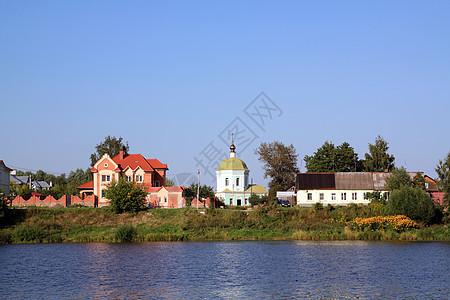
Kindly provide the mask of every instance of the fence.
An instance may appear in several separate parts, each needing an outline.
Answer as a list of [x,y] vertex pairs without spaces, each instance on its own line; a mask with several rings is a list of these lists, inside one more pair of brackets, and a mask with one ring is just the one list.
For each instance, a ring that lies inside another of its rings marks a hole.
[[63,195],[60,199],[56,199],[51,195],[46,197],[40,196],[34,196],[34,195],[29,198],[25,198],[21,196],[16,196],[11,202],[11,206],[28,206],[51,207],[66,207],[72,205],[81,205],[91,207],[97,207],[97,199],[95,195],[91,195],[81,198],[75,195]]

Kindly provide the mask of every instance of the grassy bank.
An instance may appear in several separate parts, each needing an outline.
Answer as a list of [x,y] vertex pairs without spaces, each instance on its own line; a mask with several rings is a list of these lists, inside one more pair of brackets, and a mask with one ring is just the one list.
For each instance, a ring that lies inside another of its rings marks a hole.
[[0,243],[105,242],[120,242],[127,241],[140,242],[165,241],[259,240],[381,240],[450,241],[450,236],[447,224],[425,226],[421,224],[399,227],[383,224],[375,217],[383,214],[383,208],[377,205],[361,206],[353,206],[315,210],[311,208],[290,208],[260,207],[254,210],[227,210],[209,209],[197,211],[196,209],[154,209],[134,214],[116,214],[104,208],[43,208],[11,209],[2,220],[0,232]]

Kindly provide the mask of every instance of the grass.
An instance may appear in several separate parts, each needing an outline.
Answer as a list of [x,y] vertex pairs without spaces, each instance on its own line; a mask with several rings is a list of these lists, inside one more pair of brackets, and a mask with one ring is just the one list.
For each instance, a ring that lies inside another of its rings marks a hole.
[[[105,208],[70,207],[66,208],[41,208],[11,209],[6,216],[1,219],[0,236],[0,243],[42,243],[65,242],[142,242],[165,241],[206,241],[229,240],[377,240],[392,241],[397,240],[420,241],[450,241],[450,236],[447,224],[436,225],[429,227],[421,225],[416,228],[400,231],[394,231],[387,228],[372,231],[368,230],[351,230],[345,224],[358,218],[370,218],[384,214],[383,207],[374,205],[364,206],[353,205],[345,207],[324,207],[320,209],[293,207],[295,208],[259,207],[254,210],[227,210],[209,209],[198,211],[194,208],[174,209],[153,209],[134,214],[116,214]],[[331,218],[337,222],[328,222]]]

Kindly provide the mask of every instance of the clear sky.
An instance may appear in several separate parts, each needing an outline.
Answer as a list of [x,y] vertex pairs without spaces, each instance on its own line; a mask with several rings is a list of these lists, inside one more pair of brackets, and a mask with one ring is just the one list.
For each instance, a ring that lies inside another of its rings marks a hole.
[[[206,184],[216,185],[208,173],[214,173],[214,168],[203,169],[198,162],[212,156],[214,147],[228,153],[227,133],[233,128],[248,135],[236,141],[237,155],[246,162],[256,183],[266,185],[261,165],[253,151],[261,142],[277,140],[294,145],[299,155],[299,167],[305,172],[303,157],[311,154],[327,140],[338,145],[347,141],[362,158],[379,133],[388,143],[398,166],[404,166],[410,171],[422,171],[435,178],[434,168],[450,149],[450,1],[117,1],[0,1],[0,157],[9,167],[58,173],[89,167],[91,154],[106,135],[121,136],[130,144],[130,153],[141,153],[147,158],[157,158],[169,166],[169,177],[184,173],[196,174],[199,166]],[[262,118],[252,114],[259,107]],[[264,109],[261,100],[274,110]]]

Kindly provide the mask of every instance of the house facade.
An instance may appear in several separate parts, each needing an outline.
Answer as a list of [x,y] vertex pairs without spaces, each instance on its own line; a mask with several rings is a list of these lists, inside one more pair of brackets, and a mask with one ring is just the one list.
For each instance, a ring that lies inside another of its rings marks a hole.
[[390,196],[386,186],[386,179],[391,173],[363,172],[338,172],[336,173],[298,173],[296,178],[297,204],[300,206],[312,206],[318,202],[324,205],[347,205],[352,203],[359,204],[369,204],[371,200],[365,199],[367,193],[380,192],[381,195]]
[[5,195],[9,195],[10,193],[10,172],[13,170],[9,168],[8,168],[3,161],[4,160],[0,160],[0,189]]
[[216,171],[217,189],[215,195],[218,198],[226,205],[249,206],[250,204],[248,200],[251,195],[254,194],[260,196],[269,194],[263,186],[249,184],[249,170],[245,162],[236,157],[235,146],[233,141],[230,148],[230,157],[222,161]]
[[[167,164],[162,163],[156,159],[146,159],[140,154],[129,154],[125,151],[121,149],[118,155],[112,158],[107,154],[104,155],[96,162],[91,171],[93,174],[93,181],[82,186],[81,190],[85,193],[89,193],[92,192],[98,199],[98,206],[105,206],[109,205],[109,200],[105,197],[106,189],[113,180],[117,181],[122,177],[128,181],[132,181],[150,188],[155,187],[164,187],[166,174],[168,169]],[[92,190],[86,188],[92,186]]]

